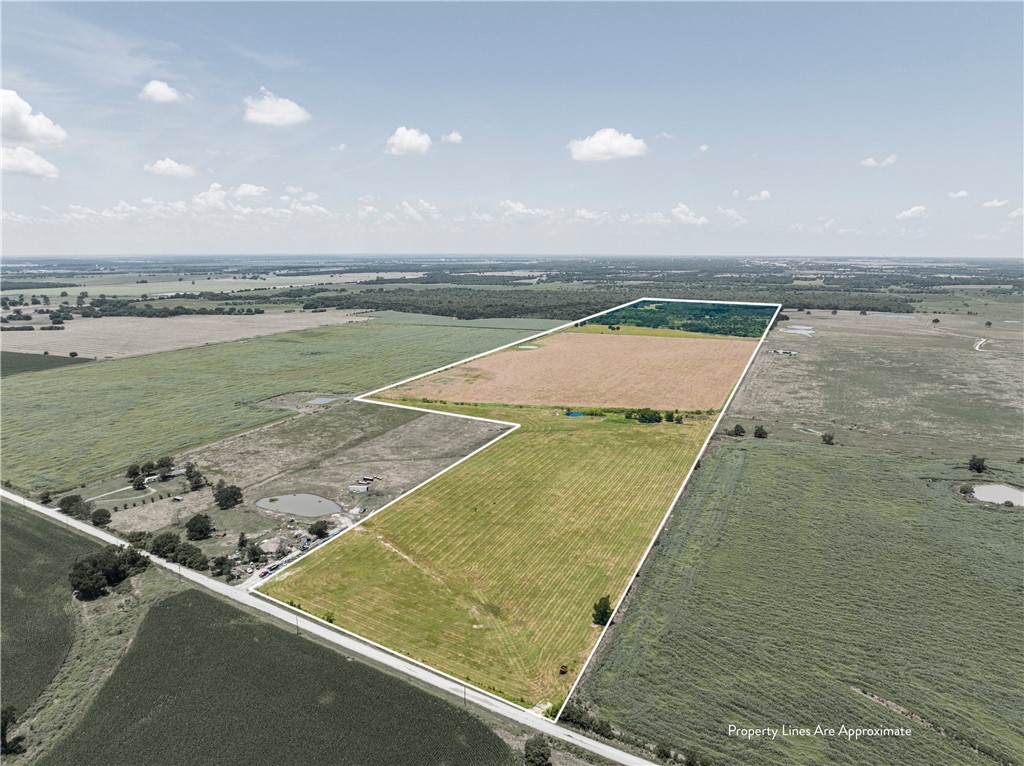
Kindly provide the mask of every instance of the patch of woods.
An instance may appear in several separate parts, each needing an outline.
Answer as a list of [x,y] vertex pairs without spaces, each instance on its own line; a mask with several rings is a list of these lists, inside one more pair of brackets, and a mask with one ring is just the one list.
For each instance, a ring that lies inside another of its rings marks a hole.
[[105,595],[114,588],[134,575],[146,570],[150,563],[147,557],[135,547],[123,547],[116,545],[108,545],[100,551],[82,558],[75,562],[69,574],[71,588],[83,600],[92,600]]
[[744,337],[759,337],[774,315],[775,307],[747,306],[704,303],[667,303],[645,302],[619,309],[588,322],[579,322],[577,327],[591,323],[604,325],[616,329],[623,325],[655,329],[664,329]]

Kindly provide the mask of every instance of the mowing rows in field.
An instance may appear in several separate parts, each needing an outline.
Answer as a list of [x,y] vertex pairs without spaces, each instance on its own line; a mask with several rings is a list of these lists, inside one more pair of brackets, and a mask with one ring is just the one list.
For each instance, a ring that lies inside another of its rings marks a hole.
[[[1018,607],[1024,516],[1018,511],[972,503],[955,490],[971,477],[964,463],[851,449],[767,441],[713,447],[665,532],[636,589],[634,600],[599,652],[577,699],[591,703],[621,731],[680,750],[693,749],[710,762],[764,765],[898,763],[907,766],[989,763],[974,748],[1005,763],[1024,751],[1024,694],[1013,680],[1024,675],[1024,619]],[[746,739],[728,736],[727,726],[778,726],[781,722],[793,726],[912,727],[912,737]],[[856,692],[855,687],[906,708],[930,724],[904,717]],[[1024,484],[1021,466],[997,465],[994,476]]]
[[521,428],[271,581],[264,591],[321,617],[329,613],[338,625],[504,696],[529,704],[562,699],[600,631],[591,625],[592,604],[606,593],[617,601],[712,424],[710,417],[673,424],[641,424],[618,415],[601,418],[570,418],[551,408],[480,405],[431,404],[433,408],[522,423]]
[[96,479],[157,454],[170,454],[287,416],[286,412],[257,405],[262,400],[294,391],[361,392],[512,341],[529,333],[517,330],[363,323],[303,331],[36,373],[3,388],[3,477],[32,490],[53,489]]
[[3,679],[3,705],[13,706],[19,715],[31,705],[53,678],[71,647],[75,626],[71,591],[68,582],[68,574],[75,559],[100,549],[98,544],[64,529],[29,511],[4,502],[0,507],[0,558],[3,584],[0,617],[2,636],[0,643],[0,673]]
[[369,766],[408,763],[480,766],[515,764],[511,749],[481,722],[465,711],[397,679],[356,662],[346,662],[336,652],[254,618],[201,592],[190,590],[164,600],[151,609],[131,647],[79,725],[41,761],[41,766],[105,766],[130,763],[151,766],[210,763],[232,766],[275,766],[282,763]]

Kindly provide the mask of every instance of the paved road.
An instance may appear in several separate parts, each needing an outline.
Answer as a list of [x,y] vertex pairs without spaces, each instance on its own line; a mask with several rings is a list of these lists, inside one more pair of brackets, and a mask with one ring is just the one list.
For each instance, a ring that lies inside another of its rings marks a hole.
[[[555,739],[565,741],[617,763],[627,766],[656,766],[649,761],[558,726],[548,719],[523,709],[518,706],[490,696],[413,662],[304,618],[241,590],[174,563],[146,554],[155,563],[177,573],[182,577],[223,597],[250,607],[306,632],[323,638],[341,647],[347,652],[360,655],[404,674],[418,679],[478,706],[527,726]],[[45,515],[68,527],[76,529],[110,544],[125,546],[125,541],[103,530],[68,517],[52,509],[21,497],[1,488],[0,496]]]

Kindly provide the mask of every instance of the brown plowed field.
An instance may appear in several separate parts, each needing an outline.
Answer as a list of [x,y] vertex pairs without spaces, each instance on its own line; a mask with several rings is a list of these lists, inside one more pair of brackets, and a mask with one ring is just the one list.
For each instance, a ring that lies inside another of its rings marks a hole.
[[754,350],[756,339],[745,340],[569,333],[565,331],[529,343],[538,349],[509,349],[379,394],[385,398],[427,398],[455,402],[528,404],[579,407],[615,407],[696,410],[721,408]]

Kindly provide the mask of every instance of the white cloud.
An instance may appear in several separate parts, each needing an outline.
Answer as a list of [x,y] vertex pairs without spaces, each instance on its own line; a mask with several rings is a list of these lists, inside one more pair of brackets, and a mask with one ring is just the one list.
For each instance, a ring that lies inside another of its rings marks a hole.
[[346,151],[347,147],[345,143],[338,144],[340,145],[330,147],[330,151],[338,152],[340,153]]
[[403,201],[401,204],[401,210],[406,217],[414,221],[421,222],[423,221],[423,216],[407,201]]
[[675,135],[669,133],[664,131],[658,133],[653,137],[656,139],[667,140],[671,140],[675,139]]
[[419,154],[425,154],[432,147],[432,141],[429,135],[414,128],[408,128],[401,125],[387,141],[387,152],[392,155]]
[[144,165],[144,170],[155,175],[159,175],[177,177],[192,177],[197,174],[197,170],[191,166],[179,163],[170,158],[166,158]]
[[1011,218],[1012,219],[1024,217],[1024,208],[1018,208],[1014,210],[1007,214],[1007,218]]
[[968,197],[968,191],[964,190],[954,192],[950,192],[946,195],[951,199],[959,199]]
[[840,228],[837,233],[842,236],[856,236],[864,233],[859,229],[850,227],[848,228]]
[[555,211],[541,208],[529,208],[522,202],[507,200],[500,202],[500,206],[503,211],[503,216],[506,220],[517,219],[527,219],[531,218],[540,219],[548,219],[555,215]]
[[5,147],[1,149],[2,155],[0,156],[3,174],[11,173],[30,176],[50,180],[56,180],[59,176],[59,169],[50,162],[26,147]]
[[647,151],[647,144],[643,139],[639,139],[627,133],[623,134],[612,128],[605,128],[584,139],[574,139],[567,144],[572,159],[579,161],[604,161],[619,158],[626,158],[643,156]]
[[4,142],[9,144],[50,145],[62,143],[67,137],[66,131],[40,112],[33,113],[32,107],[13,90],[0,89],[0,121]]
[[268,193],[268,189],[262,186],[246,183],[242,183],[233,191],[233,196],[237,198],[259,198],[264,196]]
[[609,213],[602,211],[593,211],[586,209],[579,209],[575,210],[575,220],[602,224],[610,222],[612,219]]
[[735,199],[739,199],[740,197],[740,192],[738,189],[734,189],[731,194],[731,196]]
[[485,223],[492,223],[496,220],[495,217],[487,213],[473,212],[470,217],[471,220],[480,222]]
[[289,99],[276,96],[265,87],[261,87],[261,98],[244,97],[245,111],[244,119],[250,123],[280,127],[295,125],[309,120],[312,116],[307,110]]
[[717,210],[718,214],[722,215],[732,222],[734,226],[742,226],[748,223],[748,220],[739,213],[736,209],[732,208],[726,209],[718,206]]
[[709,145],[705,143],[706,144],[701,144],[698,148],[701,153],[706,153],[709,149]]
[[895,220],[902,220],[922,218],[928,217],[927,211],[925,206],[917,205],[900,212],[895,216]]
[[158,80],[150,80],[142,89],[138,95],[138,99],[160,103],[170,103],[184,101],[185,95],[164,81]]
[[872,156],[861,160],[859,164],[864,167],[884,167],[893,165],[897,160],[897,154],[892,154],[877,162]]
[[992,199],[982,203],[982,207],[989,208],[995,208],[1002,207],[1008,204],[1009,200]]
[[417,203],[414,205],[407,201],[403,201],[399,208],[404,215],[411,220],[421,222],[428,219],[437,221],[441,217],[437,207],[423,199],[419,199]]
[[787,230],[790,233],[800,233],[823,234],[834,226],[834,219],[828,219],[823,216],[819,216],[814,224],[793,223]]
[[461,144],[463,140],[463,137],[460,132],[452,130],[450,133],[442,135],[442,141],[448,143],[457,144]]
[[192,200],[192,204],[195,209],[202,212],[219,211],[223,211],[228,209],[227,193],[219,183],[213,183],[207,191],[199,193],[193,196]]
[[686,225],[700,226],[708,224],[709,220],[703,216],[699,216],[686,205],[680,202],[676,207],[672,209],[671,213],[677,220]]
[[767,201],[771,199],[771,193],[767,190],[763,190],[758,193],[747,198],[747,201],[754,202]]

